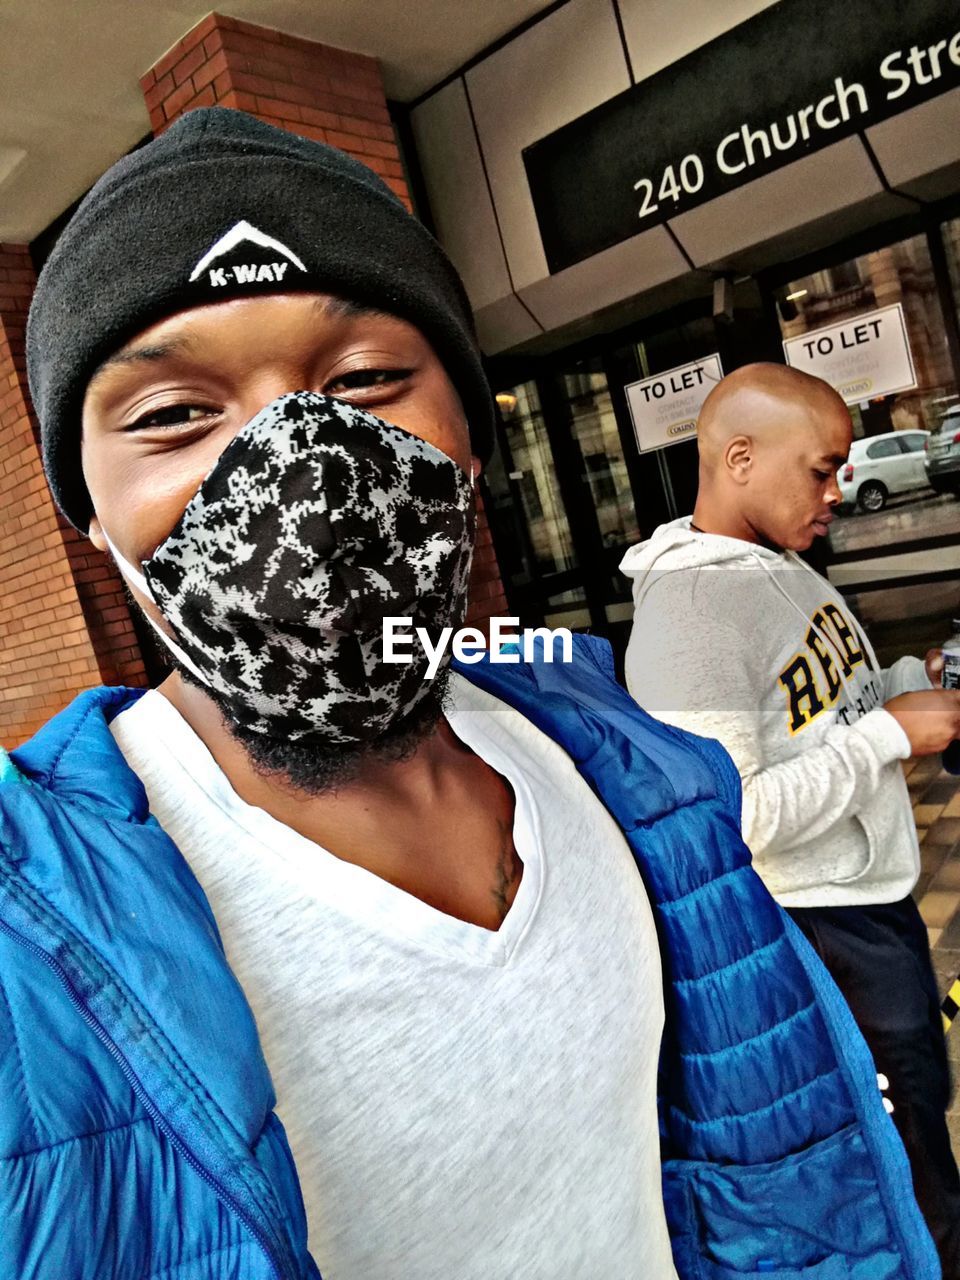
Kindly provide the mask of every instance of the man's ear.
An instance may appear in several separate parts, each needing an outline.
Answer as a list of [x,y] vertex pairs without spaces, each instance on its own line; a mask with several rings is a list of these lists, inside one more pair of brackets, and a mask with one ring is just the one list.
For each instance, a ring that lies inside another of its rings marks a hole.
[[105,553],[107,550],[107,543],[99,520],[95,515],[91,519],[88,533],[88,537],[97,549]]
[[752,468],[754,448],[753,443],[749,437],[743,436],[736,436],[728,441],[724,454],[724,462],[732,480],[738,484],[745,484]]

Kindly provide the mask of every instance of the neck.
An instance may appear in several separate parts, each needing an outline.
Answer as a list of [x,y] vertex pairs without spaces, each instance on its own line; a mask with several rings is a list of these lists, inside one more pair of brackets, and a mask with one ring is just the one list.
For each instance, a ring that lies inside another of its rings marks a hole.
[[701,532],[727,537],[762,545],[763,540],[741,512],[729,509],[701,491],[698,497],[691,521]]
[[444,719],[419,743],[411,754],[399,760],[384,759],[372,752],[361,760],[353,776],[319,793],[300,788],[282,774],[265,774],[233,735],[217,705],[206,692],[174,672],[158,689],[170,701],[206,746],[235,791],[247,803],[265,810],[284,824],[328,848],[340,843],[339,833],[356,835],[357,822],[363,826],[369,816],[380,813],[383,807],[434,802],[443,785],[443,775],[452,758],[465,750]]
[[259,772],[207,694],[174,674],[159,689],[200,737],[241,799],[264,810],[278,821],[344,861],[357,865],[448,914],[492,930],[500,927],[519,884],[523,869],[512,843],[513,797],[509,784],[456,736],[445,718],[403,759],[394,760],[369,756],[350,780],[320,794],[306,793],[283,778]]

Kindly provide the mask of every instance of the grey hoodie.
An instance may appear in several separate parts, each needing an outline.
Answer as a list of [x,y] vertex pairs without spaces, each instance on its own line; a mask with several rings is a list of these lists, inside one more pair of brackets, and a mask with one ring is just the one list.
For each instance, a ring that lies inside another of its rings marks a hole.
[[736,763],[743,782],[743,832],[759,873],[780,904],[793,907],[881,903],[899,900],[912,890],[919,871],[919,849],[908,795],[899,762],[911,753],[905,731],[881,705],[897,694],[931,687],[921,660],[906,657],[887,670],[879,669],[872,647],[841,596],[798,557],[739,540],[694,532],[687,517],[659,527],[649,541],[629,549],[619,567],[633,582],[634,622],[626,658],[627,685],[637,702],[660,719],[723,743]]

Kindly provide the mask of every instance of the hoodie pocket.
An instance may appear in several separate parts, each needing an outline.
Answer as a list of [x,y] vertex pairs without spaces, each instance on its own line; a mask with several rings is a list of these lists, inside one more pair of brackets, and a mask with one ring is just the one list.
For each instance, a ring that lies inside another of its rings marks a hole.
[[[851,876],[835,876],[835,884],[850,884],[857,883],[870,878],[876,864],[882,845],[882,833],[872,821],[867,813],[858,813],[851,816],[852,822],[862,830],[867,847],[867,858],[863,865],[856,870]],[[889,840],[889,829],[886,834]]]
[[696,1161],[669,1160],[663,1164],[664,1200],[680,1280],[740,1280],[752,1276],[785,1280],[903,1280],[902,1260],[892,1244],[890,1226],[879,1192],[874,1169],[858,1125],[853,1125],[805,1150],[776,1161],[757,1165],[722,1165]]

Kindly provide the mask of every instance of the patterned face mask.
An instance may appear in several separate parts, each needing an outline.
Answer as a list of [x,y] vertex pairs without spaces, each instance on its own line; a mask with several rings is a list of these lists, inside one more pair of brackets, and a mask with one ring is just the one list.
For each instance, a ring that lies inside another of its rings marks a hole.
[[157,633],[188,670],[214,692],[224,712],[239,725],[270,737],[349,745],[373,740],[414,708],[429,690],[426,654],[414,644],[411,664],[385,664],[382,655],[384,617],[402,617],[425,629],[434,644],[444,626],[460,626],[465,609],[475,523],[472,478],[437,448],[365,411],[321,394],[295,391],[269,404],[233,438],[171,532],[138,572],[106,539],[122,571],[157,607],[177,638]]

